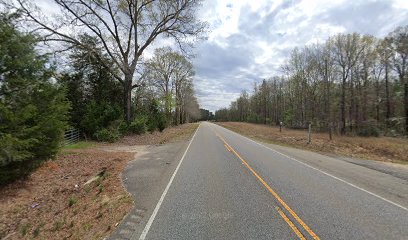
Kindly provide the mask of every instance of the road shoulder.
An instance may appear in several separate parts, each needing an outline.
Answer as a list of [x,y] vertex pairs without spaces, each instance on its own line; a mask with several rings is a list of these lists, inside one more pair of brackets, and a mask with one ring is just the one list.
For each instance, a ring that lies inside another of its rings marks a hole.
[[122,174],[122,181],[127,191],[131,194],[134,201],[134,207],[125,217],[114,232],[108,239],[138,239],[144,228],[156,204],[188,145],[190,138],[160,145],[151,145],[146,147],[145,153],[129,163]]

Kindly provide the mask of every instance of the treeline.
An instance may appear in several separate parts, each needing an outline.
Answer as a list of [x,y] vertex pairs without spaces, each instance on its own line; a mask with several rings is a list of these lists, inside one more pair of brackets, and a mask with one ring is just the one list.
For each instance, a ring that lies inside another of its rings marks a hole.
[[200,119],[198,120],[203,121],[211,121],[215,119],[215,117],[213,113],[206,109],[200,109]]
[[[109,64],[110,59],[98,46],[98,40],[85,34],[81,39],[84,45],[90,45],[86,48],[73,48],[69,57],[68,71],[60,72],[56,77],[58,83],[67,89],[67,97],[71,104],[69,125],[73,127],[79,129],[85,138],[113,142],[123,135],[129,133],[140,134],[157,130],[161,131],[170,125],[176,125],[199,120],[199,106],[195,96],[193,83],[194,71],[191,63],[183,56],[169,48],[160,48],[155,50],[154,56],[143,64],[142,80],[134,91],[131,103],[131,121],[127,124],[123,107],[123,89],[119,81],[115,79],[112,72],[119,72],[113,64],[102,65],[101,60]],[[93,49],[91,54],[87,49]]]
[[215,115],[216,121],[244,121],[258,123],[279,125],[281,122],[286,126],[293,128],[306,128],[310,122],[315,129],[322,131],[365,136],[376,136],[380,134],[395,135],[408,134],[408,26],[399,27],[382,39],[356,33],[350,34],[339,34],[330,38],[323,44],[316,44],[294,49],[291,53],[289,58],[282,67],[282,75],[273,77],[255,86],[252,94],[243,91],[240,97],[227,108],[216,111]]
[[200,1],[193,0],[171,1],[80,1],[56,0],[52,2],[58,6],[61,14],[51,16],[56,19],[49,19],[32,1],[17,0],[15,1],[1,1],[0,7],[0,186],[22,176],[26,175],[45,160],[53,158],[62,145],[64,131],[69,128],[78,128],[85,139],[113,142],[125,134],[140,134],[146,132],[161,131],[168,126],[199,120],[200,114],[199,106],[194,91],[193,81],[194,73],[192,65],[185,56],[169,48],[157,48],[152,59],[144,59],[144,53],[160,36],[172,38],[185,53],[206,26],[195,18],[195,13]]

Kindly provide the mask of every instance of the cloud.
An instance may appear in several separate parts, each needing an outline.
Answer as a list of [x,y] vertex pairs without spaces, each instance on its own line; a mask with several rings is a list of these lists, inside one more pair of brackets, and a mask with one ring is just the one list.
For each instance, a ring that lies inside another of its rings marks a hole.
[[408,21],[408,1],[402,0],[379,0],[375,1],[359,0],[353,1],[339,0],[291,1],[243,0],[239,1],[227,0],[206,0],[200,12],[200,17],[211,24],[211,32],[207,41],[200,44],[197,48],[197,58],[193,60],[197,74],[195,84],[198,97],[201,106],[213,111],[222,107],[226,107],[239,95],[242,90],[251,91],[255,82],[259,83],[264,79],[280,73],[280,67],[294,47],[301,47],[307,44],[324,42],[329,36],[339,33],[346,33],[357,32],[382,37],[392,30]]
[[[301,47],[307,44],[322,43],[330,36],[340,33],[358,32],[364,34],[369,34],[379,37],[383,37],[398,26],[405,25],[408,21],[408,0],[355,0],[351,1],[343,0],[243,0],[205,0],[199,12],[199,18],[209,23],[211,32],[208,36],[208,40],[199,44],[196,48],[197,57],[193,61],[196,72],[195,87],[200,105],[212,111],[229,105],[243,90],[251,92],[255,83],[259,83],[264,79],[281,73],[280,67],[285,61],[294,47]],[[154,48],[174,45],[173,41],[163,38],[158,38],[154,44],[148,48],[143,57],[147,59],[152,56]],[[50,16],[56,8],[52,0],[39,0],[35,2]]]

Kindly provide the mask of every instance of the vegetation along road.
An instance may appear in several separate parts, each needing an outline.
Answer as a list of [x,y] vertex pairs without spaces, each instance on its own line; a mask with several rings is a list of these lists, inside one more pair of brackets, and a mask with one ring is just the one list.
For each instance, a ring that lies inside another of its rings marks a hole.
[[0,240],[57,239],[142,239],[361,239],[408,240],[408,0],[348,1],[301,0],[297,1],[239,0],[0,0]]
[[[160,198],[156,200],[157,204],[149,209],[144,221],[145,227],[133,235],[134,239],[355,239],[404,239],[408,234],[407,222],[408,218],[408,197],[407,180],[361,166],[315,153],[293,149],[294,154],[283,152],[282,147],[259,143],[212,123],[203,122],[198,128],[164,189]],[[376,184],[371,183],[376,178]]]

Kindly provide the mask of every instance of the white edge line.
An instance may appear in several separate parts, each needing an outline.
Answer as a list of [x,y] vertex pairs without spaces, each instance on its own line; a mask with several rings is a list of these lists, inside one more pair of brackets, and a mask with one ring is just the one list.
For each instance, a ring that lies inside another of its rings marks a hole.
[[169,189],[181,165],[188,151],[190,146],[193,141],[198,130],[201,125],[201,123],[197,128],[181,159],[175,170],[168,183],[157,204],[145,227],[141,234],[139,238],[139,240],[143,240],[145,239],[154,220]]
[[223,127],[216,124],[214,124],[233,133],[243,137],[263,147],[273,151],[287,158],[297,162],[303,165],[320,172],[326,175],[344,183],[362,191],[367,193],[380,199],[391,204],[400,208],[408,212],[408,208],[405,207],[399,204],[378,195],[365,189],[355,185],[342,179],[310,165],[294,158],[289,156],[263,144],[255,141],[247,137],[228,129]]

